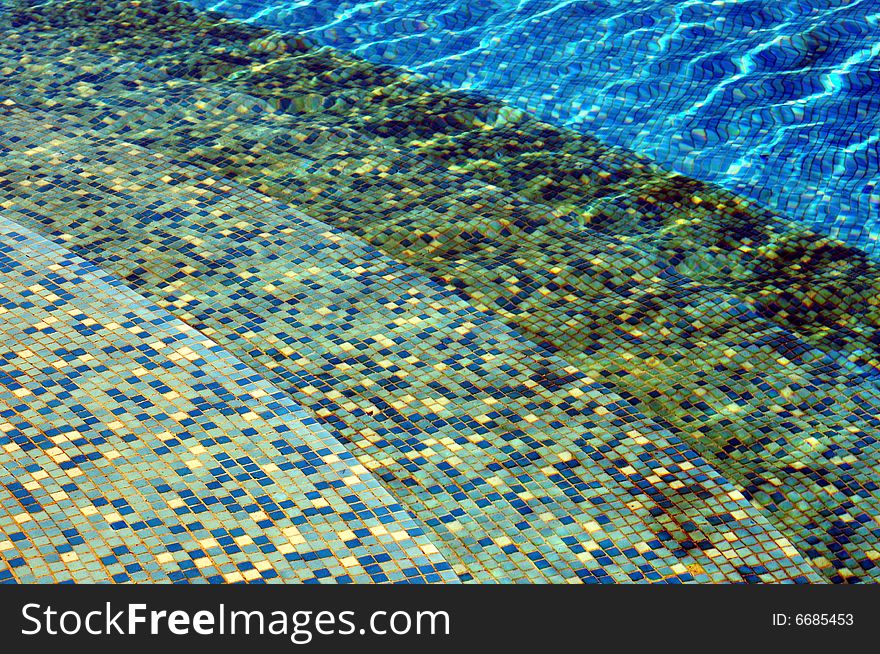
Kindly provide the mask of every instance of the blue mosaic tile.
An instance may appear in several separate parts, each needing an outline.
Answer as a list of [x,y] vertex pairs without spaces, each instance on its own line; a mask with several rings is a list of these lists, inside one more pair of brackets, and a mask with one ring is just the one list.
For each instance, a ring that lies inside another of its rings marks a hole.
[[880,32],[876,3],[820,0],[731,1],[649,0],[606,1],[530,0],[524,3],[475,0],[418,0],[365,2],[358,0],[188,0],[193,4],[283,31],[303,34],[308,41],[350,51],[371,61],[415,70],[453,89],[481,90],[545,120],[645,154],[680,173],[715,182],[879,257],[880,205],[880,101],[876,96]]
[[[177,481],[176,520],[159,541],[179,562],[172,581],[254,578],[258,559],[274,546],[271,525],[296,511],[305,525],[327,520],[342,526],[359,573],[348,572],[349,555],[315,540],[272,580],[580,582],[854,582],[876,579],[878,554],[877,419],[877,267],[863,254],[706,183],[665,172],[641,156],[537,120],[492,98],[433,87],[423,78],[165,0],[90,4],[74,0],[51,6],[4,0],[6,27],[0,53],[0,212],[23,234],[39,234],[130,287],[145,306],[189,327],[191,339],[209,339],[225,362],[214,374],[278,389],[255,403],[269,412],[296,406],[302,445],[242,427],[237,395],[218,380],[179,381],[159,352],[116,347],[153,377],[106,388],[98,407],[76,398],[85,377],[77,358],[89,352],[111,370],[116,356],[93,325],[79,325],[61,372],[38,389],[23,384],[28,366],[13,357],[0,380],[5,393],[42,391],[57,401],[31,404],[34,452],[65,433],[60,414],[90,426],[123,414],[146,426],[131,438],[150,438],[152,421],[176,420],[170,408],[151,414],[154,397],[180,393],[189,407],[180,425],[217,448],[209,471],[193,470],[175,459],[185,442],[174,438],[143,455]],[[107,478],[138,490],[94,500],[110,532],[156,530],[172,516],[139,513],[149,477],[108,466]],[[136,540],[111,540],[96,554],[88,573],[123,582],[163,577]],[[63,523],[37,535],[31,558],[0,552],[19,581],[49,580],[28,568],[35,560],[61,571]],[[272,452],[279,472],[313,480],[314,488],[287,499],[276,497],[259,459],[233,450],[255,442]],[[44,504],[27,475],[9,474],[7,521]],[[205,577],[195,563],[207,551],[186,541],[189,526],[209,531],[229,563]],[[348,493],[345,470],[325,471],[328,455],[362,469],[380,503]],[[217,514],[260,516],[234,532],[213,534]],[[85,447],[58,469],[90,469],[101,456]],[[399,521],[422,554],[387,537]],[[241,438],[221,433],[221,420],[239,421]],[[23,302],[35,323],[53,311]],[[343,503],[319,503],[332,489]],[[10,294],[29,289],[16,280]]]

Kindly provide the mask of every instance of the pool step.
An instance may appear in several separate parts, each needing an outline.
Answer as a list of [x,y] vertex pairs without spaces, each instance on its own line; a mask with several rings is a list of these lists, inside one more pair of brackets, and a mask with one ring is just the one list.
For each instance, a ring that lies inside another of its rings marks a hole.
[[[67,115],[111,140],[122,138],[174,156],[278,198],[357,235],[446,284],[478,309],[492,312],[533,339],[555,349],[569,365],[592,376],[700,453],[763,509],[779,527],[837,581],[875,575],[877,489],[873,480],[878,397],[873,370],[856,365],[871,353],[857,348],[868,334],[858,323],[876,278],[869,266],[851,278],[843,273],[858,260],[844,257],[823,271],[827,281],[850,279],[850,300],[843,291],[828,302],[822,281],[814,277],[813,314],[770,314],[760,298],[773,297],[773,291],[741,283],[748,264],[704,244],[675,254],[648,234],[620,234],[574,221],[526,198],[415,151],[410,140],[393,141],[340,121],[342,114],[281,111],[252,80],[243,85],[240,60],[228,72],[215,66],[208,84],[172,76],[181,53],[172,42],[167,70],[72,44],[79,30],[42,33],[39,47],[27,45],[27,33],[3,45],[8,65],[3,90],[58,116]],[[688,275],[684,259],[712,261],[717,256],[729,261],[729,281],[715,284],[717,276]],[[614,181],[622,199],[638,197],[640,186],[621,178]],[[502,151],[530,141],[528,132],[520,140],[487,141]],[[140,51],[122,36],[111,46],[126,55]],[[827,341],[858,353],[855,363],[826,345]],[[604,155],[595,160],[598,178],[610,169]],[[767,284],[781,284],[786,280],[768,269]],[[807,264],[815,250],[800,250]],[[223,29],[251,29],[223,22]],[[825,330],[825,321],[833,319],[838,327]],[[690,215],[681,205],[672,215]],[[826,241],[828,257],[838,251]],[[743,222],[751,214],[738,208]],[[703,225],[699,213],[690,222]],[[766,228],[757,220],[755,234]]]
[[[326,48],[308,47],[299,37],[287,37],[168,0],[156,0],[95,6],[84,0],[72,0],[33,7],[30,1],[5,0],[20,34],[47,34],[55,43],[66,39],[78,49],[100,50],[160,70],[171,79],[194,81],[224,92],[240,91],[292,116],[289,127],[312,131],[354,134],[370,142],[365,150],[353,143],[348,156],[368,163],[371,151],[403,152],[385,182],[376,182],[377,170],[359,172],[361,191],[409,177],[437,177],[435,168],[463,173],[443,181],[478,180],[540,205],[539,215],[551,211],[564,222],[558,231],[577,233],[584,225],[649,250],[668,269],[729,293],[752,305],[765,319],[778,324],[825,351],[843,351],[856,363],[880,367],[877,345],[880,316],[875,300],[880,292],[878,265],[859,251],[819,235],[717,187],[663,171],[644,158],[620,148],[608,148],[589,136],[543,123],[490,97],[439,89],[419,77]],[[294,148],[274,134],[272,139],[254,138],[261,147],[243,143],[253,167],[272,168],[279,188],[289,185],[272,154],[290,157]],[[456,194],[407,184],[410,194],[384,203],[413,201],[419,192],[422,207]],[[310,174],[330,186],[345,183],[356,166],[342,172],[316,165]],[[218,165],[242,174],[240,161],[229,161],[222,151],[214,153]],[[323,206],[339,198],[324,188],[311,202]],[[526,224],[536,216],[517,205]],[[214,147],[209,134],[194,146]],[[96,78],[87,76],[78,81],[87,88]],[[453,218],[457,203],[444,210]],[[273,185],[272,174],[261,181]]]
[[782,534],[729,483],[668,430],[613,391],[413,270],[361,241],[252,190],[138,146],[93,135],[87,126],[53,114],[6,104],[2,118],[2,206],[9,215],[47,233],[119,277],[239,357],[315,414],[431,531],[432,541],[463,580],[494,581],[814,581],[821,579]]
[[208,337],[148,301],[100,269],[32,231],[0,215],[0,513],[0,582],[307,582],[456,582],[456,577],[422,527],[343,446],[303,408]]

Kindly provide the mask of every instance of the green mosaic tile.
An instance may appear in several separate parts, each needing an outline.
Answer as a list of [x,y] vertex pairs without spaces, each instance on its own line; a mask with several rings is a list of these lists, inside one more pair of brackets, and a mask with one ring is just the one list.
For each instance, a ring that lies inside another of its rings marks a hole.
[[164,0],[44,5],[3,0],[9,24],[0,43],[0,93],[9,98],[0,116],[0,208],[6,217],[60,241],[208,337],[311,413],[422,523],[439,554],[464,581],[818,581],[875,580],[880,532],[876,476],[878,271],[862,254],[711,186],[664,172],[636,155],[538,121],[489,98],[433,88],[422,78]]

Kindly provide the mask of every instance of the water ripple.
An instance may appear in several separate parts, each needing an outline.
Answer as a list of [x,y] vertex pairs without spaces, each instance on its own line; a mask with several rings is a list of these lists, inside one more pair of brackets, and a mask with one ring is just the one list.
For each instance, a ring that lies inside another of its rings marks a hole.
[[303,32],[319,42],[353,51],[370,60],[404,66],[456,87],[482,90],[542,117],[639,151],[682,173],[718,183],[756,199],[875,254],[880,252],[880,92],[880,14],[876,0],[712,0],[633,0],[626,2],[603,0],[377,0],[373,2],[326,0],[191,0],[196,4],[287,31]]

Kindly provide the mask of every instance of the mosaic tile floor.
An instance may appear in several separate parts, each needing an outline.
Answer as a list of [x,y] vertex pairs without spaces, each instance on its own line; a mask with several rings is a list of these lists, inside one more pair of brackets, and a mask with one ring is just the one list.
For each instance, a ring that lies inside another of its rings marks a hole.
[[78,257],[6,219],[0,217],[3,351],[0,423],[3,445],[0,579],[24,581],[270,580],[315,582],[324,579],[343,581],[455,580],[448,563],[439,555],[422,529],[361,464],[302,407],[211,340]]
[[[4,358],[0,417],[7,421],[0,551],[8,580],[179,580],[460,581],[552,582],[871,581],[879,575],[880,495],[876,484],[878,268],[862,254],[708,185],[663,172],[637,156],[542,123],[490,99],[439,91],[416,78],[163,0],[90,5],[79,0],[43,7],[5,0],[0,70],[0,209],[6,228],[2,328],[17,343],[16,327],[79,311],[100,323],[142,319],[147,335],[67,328],[68,351],[116,374],[107,378],[48,371],[59,345],[33,338]],[[107,426],[73,441],[75,456],[50,439],[79,425],[55,385],[74,396],[85,415],[128,415],[120,435]],[[177,329],[190,357],[211,350],[211,368],[180,371],[160,350],[139,350]],[[56,266],[89,271],[55,282],[63,311],[24,293]],[[105,524],[79,510],[106,494],[105,475],[116,489],[99,508],[123,506],[137,517]],[[72,499],[51,506],[39,489],[74,467],[83,475],[58,487]],[[164,479],[177,500],[173,509],[149,479]],[[240,525],[220,537],[204,525],[230,527],[220,504]],[[124,320],[111,317],[107,286],[113,287]],[[13,414],[43,436],[19,436]],[[77,466],[48,463],[59,447]],[[163,371],[152,379],[128,375],[131,368]],[[171,447],[157,436],[187,430]]]

